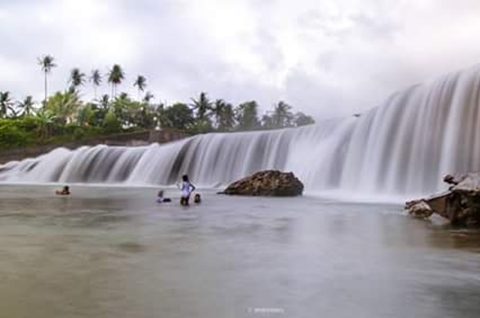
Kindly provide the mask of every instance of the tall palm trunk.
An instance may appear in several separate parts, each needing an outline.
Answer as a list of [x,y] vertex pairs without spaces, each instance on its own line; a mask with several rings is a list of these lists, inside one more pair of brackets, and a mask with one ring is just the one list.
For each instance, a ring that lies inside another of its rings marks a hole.
[[47,96],[48,92],[47,87],[47,73],[45,70],[45,76],[44,81],[45,91],[44,106],[45,108],[47,101]]

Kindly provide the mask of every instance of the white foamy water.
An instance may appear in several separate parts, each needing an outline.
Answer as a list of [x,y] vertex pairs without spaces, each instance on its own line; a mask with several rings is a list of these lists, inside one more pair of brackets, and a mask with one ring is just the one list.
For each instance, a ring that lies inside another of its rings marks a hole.
[[360,116],[320,122],[313,126],[301,128],[259,132],[206,134],[165,145],[154,144],[147,147],[83,147],[73,151],[57,149],[43,156],[5,165],[0,167],[0,179],[4,182],[46,182],[128,184],[175,184],[185,172],[199,185],[209,187],[219,186],[261,169],[278,169],[295,172],[304,182],[308,192],[338,192],[344,195],[387,196],[420,195],[442,189],[442,178],[446,173],[450,173],[480,170],[480,127],[479,122],[480,66],[467,70],[446,75],[438,80],[415,86],[393,95],[382,105]]

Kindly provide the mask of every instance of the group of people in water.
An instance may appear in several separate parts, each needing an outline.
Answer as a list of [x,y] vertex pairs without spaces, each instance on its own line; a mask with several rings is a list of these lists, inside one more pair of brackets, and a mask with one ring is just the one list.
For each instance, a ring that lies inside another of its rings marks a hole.
[[[181,191],[180,204],[183,206],[188,206],[190,198],[192,194],[197,188],[189,181],[188,175],[183,175],[182,178]],[[159,190],[157,197],[157,203],[164,203],[171,202],[171,198],[164,198],[164,190]],[[62,190],[56,190],[55,193],[57,195],[69,195],[71,194],[69,186],[64,186]],[[201,195],[197,192],[194,196],[194,203],[198,204],[201,203]]]
[[[182,191],[180,199],[180,204],[183,206],[188,206],[191,194],[195,191],[196,187],[189,181],[188,175],[183,175],[182,178],[181,191]],[[164,192],[165,191],[161,190],[158,192],[157,201],[158,203],[162,203],[171,202],[171,198],[165,198],[164,196]],[[194,194],[194,203],[198,204],[201,203],[201,197],[199,193]]]

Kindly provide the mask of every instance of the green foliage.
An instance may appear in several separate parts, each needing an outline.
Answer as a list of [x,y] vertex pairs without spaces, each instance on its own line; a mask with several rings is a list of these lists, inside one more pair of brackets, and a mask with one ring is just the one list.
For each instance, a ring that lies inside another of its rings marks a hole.
[[22,115],[23,116],[28,116],[26,117],[32,116],[35,112],[35,108],[33,98],[32,96],[27,96],[23,101],[19,102],[18,103],[17,107],[23,110]]
[[0,149],[8,149],[14,147],[20,147],[28,145],[29,137],[28,139],[28,134],[20,129],[15,125],[0,125]]
[[48,99],[46,104],[44,107],[45,109],[50,111],[55,115],[55,119],[61,124],[65,124],[73,121],[75,115],[78,110],[82,105],[82,103],[79,97],[77,92],[68,91],[63,93],[62,92],[58,92]]
[[112,68],[109,72],[108,75],[108,81],[112,86],[112,96],[116,96],[116,89],[118,85],[122,82],[125,77],[125,74],[123,70],[120,65],[116,64],[114,64]]
[[0,92],[0,118],[6,118],[8,114],[8,112],[12,110],[13,104],[13,100],[12,102],[11,96],[9,91],[4,91],[6,92]]
[[76,92],[77,88],[85,83],[85,73],[82,73],[79,68],[73,68],[71,71],[70,76],[70,80],[69,80],[71,87],[70,86],[70,91],[74,92],[75,90]]
[[54,121],[56,117],[53,111],[48,109],[44,108],[37,113],[38,126],[38,130],[39,134],[42,139],[46,139],[50,134],[53,128],[54,122]]
[[112,133],[116,133],[121,131],[121,123],[120,121],[114,112],[115,111],[109,111],[106,115],[104,120],[103,123],[104,132],[107,133],[111,134]]
[[97,111],[91,103],[89,103],[77,109],[77,117],[76,115],[77,124],[81,126],[88,126],[95,125],[96,123],[96,111]]
[[233,129],[235,124],[235,115],[234,111],[233,106],[220,99],[215,101],[215,103],[212,109],[212,114],[215,119],[215,128],[219,131],[229,131]]
[[143,92],[145,89],[147,85],[147,83],[146,78],[142,75],[138,75],[134,83],[134,87],[135,85],[138,89],[139,93],[139,98],[140,96],[140,92]]
[[235,110],[236,118],[238,123],[237,130],[253,130],[261,128],[260,123],[258,117],[258,104],[254,101],[249,101],[251,102],[246,102],[239,105]]
[[314,119],[300,112],[293,114],[291,106],[284,102],[280,102],[274,105],[273,109],[259,118],[259,105],[254,101],[245,102],[235,107],[222,99],[211,101],[205,92],[201,92],[197,98],[191,98],[191,104],[177,103],[170,106],[153,102],[154,95],[148,91],[141,97],[147,85],[146,77],[140,75],[136,77],[134,84],[139,90],[138,100],[134,100],[126,93],[121,93],[117,96],[116,88],[126,77],[121,65],[114,64],[107,74],[107,82],[112,85],[112,94],[96,98],[96,88],[102,84],[102,77],[99,70],[93,70],[89,78],[95,92],[93,101],[81,101],[77,88],[85,83],[86,75],[77,68],[71,70],[69,79],[70,89],[64,92],[58,92],[47,98],[47,76],[56,65],[52,56],[46,55],[37,60],[45,76],[45,98],[42,105],[36,109],[32,96],[28,96],[22,101],[13,101],[10,92],[0,92],[0,145],[3,149],[28,145],[80,141],[104,135],[150,129],[158,127],[179,129],[193,134],[200,133],[237,131],[280,128],[308,125],[314,123]]
[[56,67],[57,66],[54,62],[54,58],[50,55],[45,55],[36,59],[41,68],[44,73],[50,73],[52,68]]
[[35,118],[31,117],[24,117],[26,118],[10,119],[6,119],[0,120],[0,149],[7,149],[16,147],[20,147],[29,145],[34,144],[38,141],[37,134],[38,122]]
[[202,92],[201,91],[199,98],[196,100],[192,98],[192,107],[195,112],[197,120],[202,121],[202,122],[211,120],[208,117],[207,113],[212,109],[212,104],[208,98],[206,93]]
[[174,128],[182,130],[190,130],[193,126],[195,122],[193,115],[193,111],[185,104],[181,103],[177,103],[169,107],[165,108],[160,111],[160,123],[161,127],[170,128]]
[[294,126],[294,115],[291,111],[292,107],[284,102],[281,101],[274,105],[273,111],[266,113],[262,118],[262,124],[263,128],[268,129],[272,129],[285,128]]
[[299,127],[300,126],[310,125],[315,123],[315,121],[311,116],[305,115],[305,114],[301,112],[297,112],[295,115],[294,120],[295,126]]

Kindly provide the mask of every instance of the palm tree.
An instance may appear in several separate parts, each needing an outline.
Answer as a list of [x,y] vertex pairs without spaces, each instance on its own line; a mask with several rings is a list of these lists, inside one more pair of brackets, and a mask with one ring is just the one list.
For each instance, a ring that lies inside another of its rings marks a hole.
[[18,107],[23,110],[22,116],[26,116],[29,117],[34,114],[35,110],[34,106],[34,102],[32,96],[27,96],[24,100],[18,103]]
[[145,89],[147,85],[146,78],[142,75],[138,75],[134,83],[134,87],[135,85],[138,89],[138,98],[140,101],[140,95]]
[[216,126],[219,131],[226,131],[231,129],[234,125],[235,121],[235,117],[232,105],[227,103],[221,99],[216,100],[213,108],[211,112],[215,118]]
[[51,72],[52,68],[56,67],[57,66],[54,62],[54,58],[50,55],[44,55],[44,56],[37,58],[38,64],[40,65],[45,77],[45,93],[44,104],[46,103],[48,91],[47,88],[47,75]]
[[13,105],[9,91],[4,91],[6,92],[0,92],[0,118],[4,118],[6,117],[9,110],[13,110],[12,104]]
[[294,115],[291,112],[292,107],[286,103],[282,101],[279,101],[274,107],[273,113],[272,116],[273,124],[275,128],[281,128],[288,127],[292,126],[292,123]]
[[76,91],[72,92],[68,91],[63,93],[58,92],[49,99],[45,107],[47,109],[52,111],[56,116],[56,121],[62,124],[66,124],[72,122],[74,115],[77,111],[82,105],[82,103]]
[[108,94],[106,94],[101,97],[99,102],[101,107],[105,110],[107,110],[109,108],[110,104],[110,99]]
[[147,91],[145,94],[144,98],[143,99],[144,102],[146,103],[150,103],[150,102],[154,97],[154,96],[151,92]]
[[219,128],[221,124],[222,119],[226,104],[224,100],[220,99],[217,99],[214,104],[213,108],[212,108],[211,112],[214,117],[217,128]]
[[206,94],[207,93],[202,92],[201,93],[198,100],[192,99],[194,98],[191,99],[193,108],[197,113],[197,118],[199,121],[203,121],[207,116],[207,112],[212,109],[212,104],[209,100]]
[[101,85],[102,81],[102,77],[100,72],[98,69],[94,69],[96,70],[93,70],[89,79],[92,83],[94,88],[94,98],[96,101],[97,95],[97,87]]
[[108,82],[111,83],[112,87],[112,97],[116,97],[116,89],[117,85],[121,84],[121,83],[125,76],[125,74],[120,65],[116,64],[115,63],[110,71],[109,70],[108,77]]
[[71,91],[75,91],[78,87],[84,84],[85,80],[85,74],[81,72],[79,68],[73,68],[71,71],[70,75],[70,79],[69,81],[71,85]]

